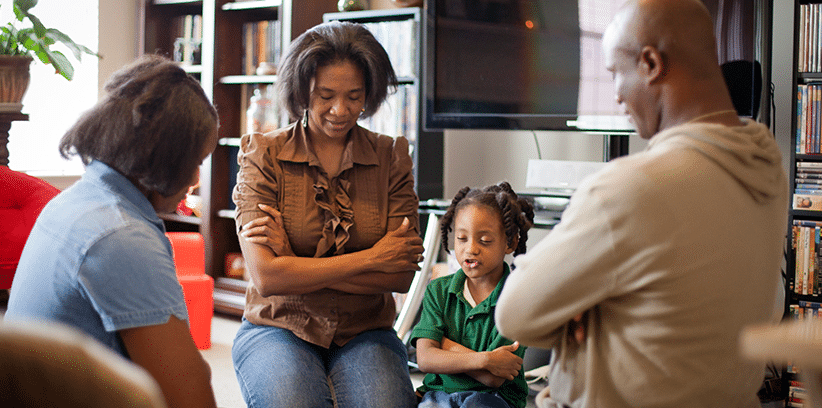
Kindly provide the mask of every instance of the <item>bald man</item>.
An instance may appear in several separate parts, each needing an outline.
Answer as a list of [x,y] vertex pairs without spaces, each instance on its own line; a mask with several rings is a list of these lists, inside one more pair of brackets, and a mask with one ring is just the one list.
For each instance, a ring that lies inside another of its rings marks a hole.
[[764,377],[764,365],[745,362],[736,349],[741,328],[780,318],[781,263],[788,208],[788,185],[774,137],[764,125],[737,117],[719,67],[710,14],[699,0],[629,0],[610,23],[603,40],[607,66],[615,78],[616,98],[630,116],[640,137],[650,140],[646,151],[612,161],[578,188],[557,227],[527,253],[514,259],[515,267],[500,296],[495,313],[497,326],[502,335],[527,345],[553,349],[548,391],[537,397],[540,407],[761,407],[756,394]]

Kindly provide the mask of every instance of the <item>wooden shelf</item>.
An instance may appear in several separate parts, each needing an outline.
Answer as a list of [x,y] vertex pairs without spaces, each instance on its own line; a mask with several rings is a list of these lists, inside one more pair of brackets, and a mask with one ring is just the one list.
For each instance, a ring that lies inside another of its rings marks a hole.
[[201,65],[180,65],[181,68],[186,72],[190,74],[201,74],[203,71],[203,66]]
[[798,73],[798,79],[802,80],[802,82],[807,83],[809,83],[822,82],[822,73],[816,72],[809,73],[805,72],[801,72],[803,73]]
[[242,316],[245,305],[245,292],[248,286],[248,282],[243,280],[225,277],[220,277],[215,280],[214,299],[214,306],[216,311],[233,315]]
[[216,279],[223,277],[226,254],[240,251],[232,215],[229,209],[231,204],[230,170],[236,160],[236,149],[244,124],[243,102],[247,97],[244,84],[274,84],[277,76],[237,75],[243,68],[243,25],[264,20],[277,20],[282,24],[281,39],[283,47],[307,29],[322,22],[322,14],[336,10],[337,0],[256,0],[252,1],[226,0],[140,0],[139,5],[139,49],[141,53],[155,53],[168,56],[173,55],[175,38],[172,32],[179,23],[180,17],[187,15],[201,15],[203,25],[201,54],[202,64],[182,67],[185,71],[198,77],[203,88],[218,110],[220,123],[220,136],[225,140],[203,164],[201,174],[202,218],[171,215],[163,217],[168,230],[200,231],[205,242],[205,258],[206,272]]
[[225,3],[221,8],[225,11],[240,10],[251,10],[271,8],[276,8],[282,6],[283,1],[279,0],[249,0],[245,1],[237,1]]
[[230,76],[225,76],[219,79],[220,84],[271,84],[275,83],[277,79],[277,75],[228,75]]
[[217,211],[218,217],[228,219],[235,219],[236,210],[223,209]]
[[198,217],[192,216],[187,216],[176,214],[161,214],[160,218],[166,221],[169,221],[181,223],[195,225],[202,225],[202,219]]
[[238,137],[227,137],[219,139],[218,144],[222,146],[239,146],[240,144],[240,140],[242,140]]
[[154,0],[152,4],[160,6],[163,5],[185,5],[198,6],[202,6],[203,2],[202,0]]

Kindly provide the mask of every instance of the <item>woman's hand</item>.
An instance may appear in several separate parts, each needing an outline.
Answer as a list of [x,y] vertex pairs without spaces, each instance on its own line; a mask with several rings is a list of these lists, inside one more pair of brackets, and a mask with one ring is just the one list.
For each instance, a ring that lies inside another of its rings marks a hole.
[[424,249],[422,245],[422,240],[416,232],[411,228],[409,219],[406,217],[397,229],[389,232],[370,249],[374,255],[372,259],[380,266],[374,269],[387,273],[392,273],[413,271],[420,270],[419,262],[421,262]]
[[279,211],[272,207],[264,204],[258,204],[258,208],[270,215],[255,219],[242,226],[240,236],[249,242],[267,246],[274,252],[276,256],[294,256],[288,237],[284,228],[282,215]]

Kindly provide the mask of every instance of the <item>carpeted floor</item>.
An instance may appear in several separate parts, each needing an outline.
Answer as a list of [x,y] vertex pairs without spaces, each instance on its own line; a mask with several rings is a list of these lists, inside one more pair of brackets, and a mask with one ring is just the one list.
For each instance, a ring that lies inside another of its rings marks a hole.
[[212,320],[211,349],[200,351],[210,365],[212,373],[212,387],[215,394],[217,404],[219,408],[246,408],[234,371],[231,356],[231,346],[233,342],[234,336],[240,325],[240,317],[216,314]]

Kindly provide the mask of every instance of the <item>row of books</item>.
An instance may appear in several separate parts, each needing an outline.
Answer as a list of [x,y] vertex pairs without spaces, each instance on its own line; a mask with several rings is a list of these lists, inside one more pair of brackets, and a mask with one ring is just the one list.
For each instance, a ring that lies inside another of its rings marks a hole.
[[416,139],[416,130],[418,126],[417,109],[417,88],[412,85],[400,85],[395,93],[388,95],[386,101],[374,115],[368,118],[362,119],[358,122],[361,126],[375,132],[391,136],[405,136],[409,141],[409,143],[413,145]]
[[[785,407],[803,407],[807,399],[805,388],[804,380],[801,375],[802,368],[800,364],[797,364],[793,361],[789,361],[785,368],[787,372],[792,374],[793,378],[790,383]],[[791,304],[789,308],[789,319],[797,320],[818,319],[822,319],[822,315],[819,312],[822,304],[818,302],[799,300],[797,304]]]
[[276,67],[279,62],[282,50],[281,37],[281,23],[276,20],[270,20],[268,21],[261,21],[244,23],[242,28],[243,32],[243,45],[244,49],[242,74],[247,75],[252,75],[256,74],[269,75],[275,74]]
[[201,64],[201,50],[203,30],[203,20],[201,15],[183,15],[173,18],[170,29],[171,34],[174,39],[174,47],[172,59],[177,62],[187,65]]
[[804,408],[808,396],[804,384],[798,381],[791,381],[788,392],[787,398],[785,402],[785,407],[796,408]]
[[822,233],[822,222],[803,220],[794,220],[793,224],[792,245],[795,256],[795,267],[792,285],[792,289],[794,293],[802,295],[819,295],[822,282],[822,243],[820,243],[820,237]]
[[399,21],[388,21],[368,23],[363,23],[372,33],[385,49],[390,59],[396,75],[399,77],[416,77],[417,67],[416,63],[417,59],[416,56],[418,52],[416,37],[417,25],[416,21],[411,19]]
[[798,210],[822,211],[822,163],[818,162],[797,161],[794,183],[793,202],[792,208]]
[[[807,401],[808,395],[806,391],[804,380],[801,375],[802,367],[794,362],[789,362],[785,367],[787,372],[792,374],[794,379],[790,381],[785,407],[804,407]],[[819,314],[822,303],[809,301],[800,300],[797,304],[791,304],[789,310],[789,318],[795,320],[818,319],[822,319],[822,315]]]
[[798,68],[800,72],[822,72],[822,44],[822,4],[800,4],[799,33]]
[[822,107],[822,84],[815,83],[813,84],[800,84],[797,88],[797,108],[796,145],[796,153],[801,154],[807,154],[822,153]]
[[811,319],[818,319],[822,318],[819,314],[820,308],[822,307],[822,303],[810,301],[800,300],[795,304],[791,304],[789,308],[789,317],[796,320]]

